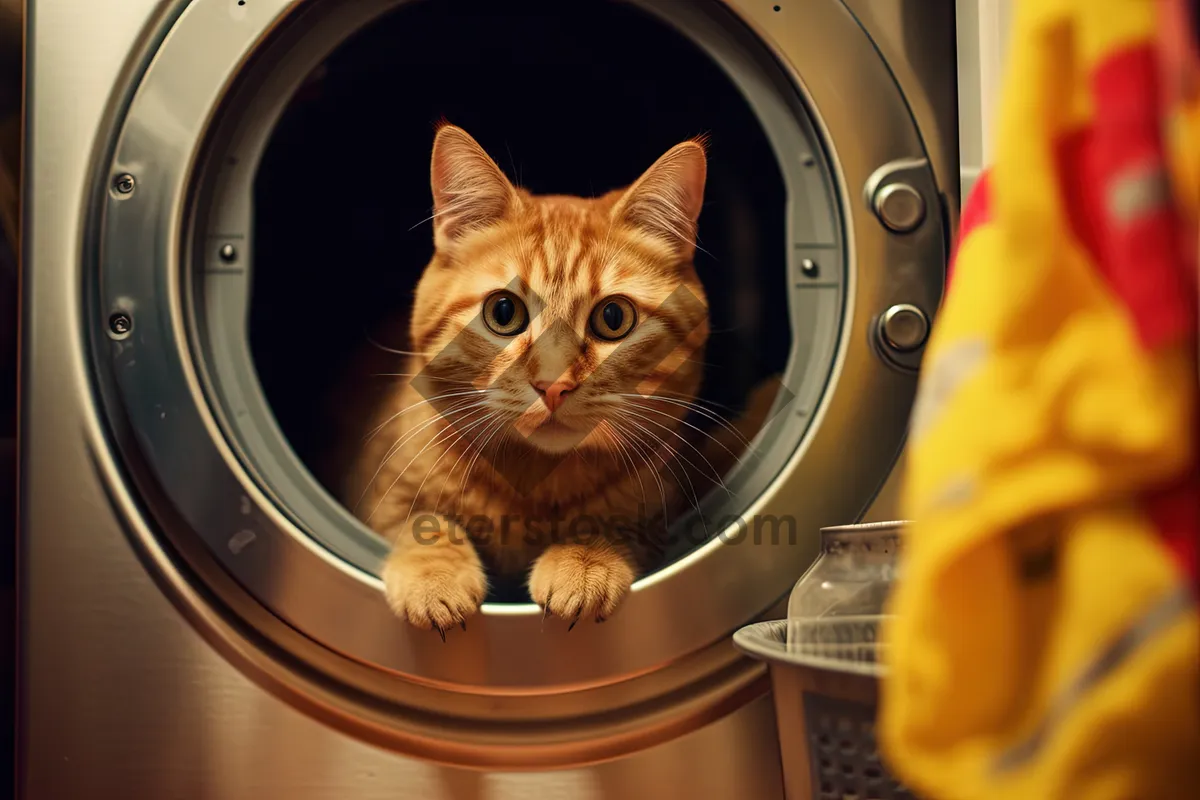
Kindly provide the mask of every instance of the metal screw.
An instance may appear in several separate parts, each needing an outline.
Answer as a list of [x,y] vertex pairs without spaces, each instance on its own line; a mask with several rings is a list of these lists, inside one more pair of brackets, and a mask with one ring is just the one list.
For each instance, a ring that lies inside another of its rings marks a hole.
[[903,183],[892,183],[879,189],[872,200],[873,210],[886,227],[895,233],[908,233],[914,231],[925,219],[926,210],[924,198],[914,187]]
[[803,166],[807,167],[811,167],[815,165],[816,161],[813,155],[808,153],[806,153],[801,156],[801,162]]
[[806,258],[801,261],[801,269],[804,275],[811,278],[816,278],[819,274],[819,265],[811,259]]
[[219,251],[219,256],[221,260],[227,263],[231,263],[235,261],[237,257],[237,252],[235,248],[232,244],[224,244]]
[[899,304],[889,307],[880,318],[879,327],[880,338],[890,348],[899,352],[913,352],[924,344],[929,333],[930,326],[928,318],[921,309],[909,304]]
[[116,177],[113,182],[113,188],[120,194],[131,194],[134,190],[136,184],[135,179],[131,174],[125,173]]
[[116,312],[110,316],[109,323],[109,329],[114,335],[123,336],[129,333],[132,328],[132,320],[130,316],[123,312]]

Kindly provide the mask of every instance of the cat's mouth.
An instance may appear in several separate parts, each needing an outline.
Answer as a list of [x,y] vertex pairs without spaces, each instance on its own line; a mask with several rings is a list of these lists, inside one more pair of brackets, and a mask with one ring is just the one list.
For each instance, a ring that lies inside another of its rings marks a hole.
[[531,409],[519,419],[514,426],[529,444],[544,452],[551,453],[562,453],[577,448],[589,437],[591,426],[584,424],[584,420],[573,414],[551,413],[541,408],[535,411]]
[[536,426],[535,431],[548,434],[575,432],[575,428],[558,417],[550,414],[543,422]]
[[548,417],[543,423],[537,426],[526,436],[526,440],[537,449],[547,453],[556,454],[568,452],[578,447],[587,437],[588,431],[581,431],[554,417]]

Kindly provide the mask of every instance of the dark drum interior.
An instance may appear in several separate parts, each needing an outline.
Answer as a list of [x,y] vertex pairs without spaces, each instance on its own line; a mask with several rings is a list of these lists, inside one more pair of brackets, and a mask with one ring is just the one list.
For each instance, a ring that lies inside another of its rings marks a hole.
[[[759,380],[783,372],[791,345],[786,286],[786,194],[781,171],[758,119],[717,63],[668,24],[629,4],[604,1],[423,0],[404,4],[342,45],[296,94],[273,135],[256,180],[254,275],[250,336],[256,370],[279,423],[301,460],[328,486],[337,468],[327,455],[346,434],[347,392],[396,378],[372,377],[360,356],[371,340],[404,349],[402,319],[432,248],[429,157],[436,122],[444,118],[468,130],[515,181],[535,192],[593,195],[628,184],[673,144],[701,133],[710,136],[710,168],[696,263],[713,307],[703,399],[725,418],[735,414]],[[390,371],[399,371],[400,358],[388,355]]]

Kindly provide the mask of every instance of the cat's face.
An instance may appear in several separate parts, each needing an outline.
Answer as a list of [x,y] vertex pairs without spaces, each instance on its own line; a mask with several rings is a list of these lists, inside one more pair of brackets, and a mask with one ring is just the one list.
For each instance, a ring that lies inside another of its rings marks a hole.
[[459,128],[444,126],[437,135],[432,160],[436,252],[418,287],[412,324],[413,347],[426,355],[424,393],[440,395],[434,404],[467,439],[518,437],[547,454],[598,448],[628,454],[681,446],[675,429],[699,387],[707,328],[707,301],[692,263],[706,173],[705,152],[699,143],[685,142],[669,151],[629,188],[594,199],[531,195],[514,187],[475,141]]

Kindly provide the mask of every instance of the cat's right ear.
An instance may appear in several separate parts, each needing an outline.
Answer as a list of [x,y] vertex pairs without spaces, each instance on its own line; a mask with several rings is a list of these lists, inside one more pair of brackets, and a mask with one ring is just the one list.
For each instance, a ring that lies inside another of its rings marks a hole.
[[610,213],[613,217],[674,248],[680,256],[690,258],[695,248],[696,227],[703,203],[707,169],[704,138],[678,144],[661,157],[634,183],[616,203]]
[[440,246],[451,244],[468,232],[488,227],[502,220],[519,200],[516,190],[495,163],[471,136],[456,126],[445,124],[439,128],[434,141],[431,162],[431,182],[434,204],[435,245]]

